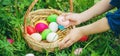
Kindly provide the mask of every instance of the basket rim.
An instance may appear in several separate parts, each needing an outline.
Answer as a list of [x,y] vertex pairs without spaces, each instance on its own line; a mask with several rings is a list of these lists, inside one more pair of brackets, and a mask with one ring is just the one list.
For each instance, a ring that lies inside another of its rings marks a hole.
[[[26,25],[26,21],[28,16],[29,16],[31,13],[36,12],[41,10],[53,10],[53,11],[59,11],[61,13],[62,13],[60,10],[56,10],[56,9],[38,9],[39,10],[31,11],[31,9],[34,7],[34,5],[37,3],[38,0],[35,0],[31,4],[27,10],[27,12],[25,13],[25,15],[24,15],[24,25],[23,25],[23,29],[24,29],[23,34],[25,40],[28,42],[29,42],[29,40],[31,40],[32,41],[32,39],[29,37],[29,35],[28,36],[26,31],[26,27],[27,25]],[[73,11],[73,5],[72,5],[73,3],[72,3],[72,0],[70,0],[70,11],[72,12]],[[34,43],[36,43],[36,44],[43,44],[43,45],[46,44],[47,45],[47,44],[50,44],[50,43],[39,43],[39,42],[33,40]],[[52,45],[53,43],[58,43],[58,41],[56,41],[51,43]],[[56,45],[54,47],[52,46],[52,48],[54,48],[57,47],[58,45]],[[30,39],[28,40],[28,39]],[[31,11],[31,12],[30,11]],[[46,49],[46,48],[45,49]],[[50,50],[49,51],[50,51]]]

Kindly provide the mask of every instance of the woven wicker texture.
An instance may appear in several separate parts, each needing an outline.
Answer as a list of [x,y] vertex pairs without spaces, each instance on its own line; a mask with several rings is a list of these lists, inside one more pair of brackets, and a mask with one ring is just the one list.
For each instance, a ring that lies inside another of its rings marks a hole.
[[62,40],[66,35],[67,34],[69,33],[70,29],[74,28],[71,26],[63,30],[58,30],[56,33],[58,34],[59,38],[57,41],[50,43],[45,40],[43,40],[39,42],[33,39],[30,35],[26,33],[26,26],[30,25],[34,27],[35,27],[35,22],[40,21],[38,20],[43,20],[47,21],[47,17],[52,14],[60,15],[62,12],[58,10],[54,9],[41,9],[30,12],[32,8],[33,6],[34,8],[34,6],[37,1],[38,0],[34,0],[33,2],[28,9],[24,17],[24,34],[23,32],[24,38],[29,46],[31,48],[36,51],[42,52],[45,51],[50,52],[55,51],[55,50],[58,46],[58,42]]

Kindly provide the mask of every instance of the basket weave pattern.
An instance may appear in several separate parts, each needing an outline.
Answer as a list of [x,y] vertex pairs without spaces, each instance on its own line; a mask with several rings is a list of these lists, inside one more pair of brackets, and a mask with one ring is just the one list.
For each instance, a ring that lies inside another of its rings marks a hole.
[[[31,4],[27,10],[25,15],[24,16],[24,26],[23,30],[24,28],[23,34],[24,38],[29,46],[31,48],[36,51],[43,52],[45,50],[48,52],[56,51],[55,50],[58,46],[58,42],[59,42],[68,34],[70,30],[74,28],[75,27],[71,26],[63,30],[58,30],[56,33],[58,34],[59,38],[57,41],[50,43],[45,40],[43,40],[39,42],[35,40],[28,34],[27,34],[26,30],[26,26],[29,25],[35,27],[35,22],[40,21],[38,20],[43,20],[47,21],[47,17],[52,14],[60,15],[62,12],[58,10],[54,9],[41,9],[34,11],[30,12],[34,6],[37,2],[39,0],[34,0]],[[72,0],[70,0],[70,12],[73,12],[73,5]],[[29,21],[31,22],[26,22]],[[48,21],[47,23],[49,23]]]
[[[55,50],[55,48],[59,47],[58,46],[58,42],[62,40],[70,30],[70,29],[74,28],[72,27],[73,26],[69,27],[63,30],[58,30],[56,33],[58,34],[59,38],[57,41],[50,43],[45,40],[44,40],[40,42],[37,41],[31,38],[30,35],[26,34],[23,35],[26,37],[24,37],[27,42],[29,46],[30,47],[34,50],[38,51],[43,52],[43,50],[45,50],[49,52],[51,52]],[[60,15],[62,12],[58,10],[52,9],[41,9],[34,11],[30,12],[27,18],[30,19],[30,23],[26,23],[26,25],[30,25],[34,27],[36,26],[34,26],[35,22],[36,22],[40,20],[44,20],[47,21],[47,17],[52,14],[55,14]],[[49,23],[49,22],[48,21],[48,23]]]

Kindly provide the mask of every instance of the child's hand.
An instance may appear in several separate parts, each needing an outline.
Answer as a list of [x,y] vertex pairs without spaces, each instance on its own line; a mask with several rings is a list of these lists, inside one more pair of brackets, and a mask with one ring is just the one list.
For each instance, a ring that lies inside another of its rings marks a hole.
[[[76,25],[80,24],[83,20],[82,17],[84,17],[80,14],[74,13],[65,13],[61,15],[57,18],[57,22],[62,25],[66,27],[67,27],[71,25]],[[63,18],[65,20],[58,20],[62,18]],[[65,24],[63,23],[67,23],[67,25]],[[63,22],[58,22],[61,21]],[[68,21],[69,21],[69,22],[68,23]]]
[[74,43],[78,41],[79,40],[82,35],[83,37],[83,34],[82,34],[80,29],[79,28],[75,28],[73,29],[72,29],[68,35],[59,43],[59,48],[61,49],[66,48],[70,46]]

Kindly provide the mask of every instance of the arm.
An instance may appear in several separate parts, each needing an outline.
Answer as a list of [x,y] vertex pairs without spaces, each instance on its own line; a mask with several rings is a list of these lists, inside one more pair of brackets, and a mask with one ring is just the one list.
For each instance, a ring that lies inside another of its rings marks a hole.
[[[103,18],[93,23],[82,27],[76,28],[71,30],[69,34],[59,43],[59,48],[61,49],[66,48],[70,46],[74,43],[78,41],[83,35],[88,35],[97,33],[104,32],[110,29],[109,24],[108,26],[108,22],[106,18],[106,17]],[[98,25],[99,25],[99,26],[98,27]],[[74,36],[74,37],[73,38],[73,36]]]
[[107,18],[105,17],[91,24],[81,27],[79,27],[79,29],[82,33],[83,35],[87,35],[99,33],[104,32],[110,29]]
[[105,12],[113,8],[110,4],[109,4],[111,0],[101,0],[101,1],[95,4],[94,6],[87,10],[81,13],[80,16],[82,14],[83,15],[87,15],[85,16],[81,17],[84,19],[82,22],[86,21],[92,18]]
[[[70,23],[66,26],[74,25],[77,25],[90,19],[105,12],[113,8],[109,3],[110,3],[110,0],[102,0],[89,9],[81,13],[68,13],[60,15],[66,18],[63,19],[69,20]],[[59,23],[60,24],[62,25],[63,24]],[[64,24],[63,26],[65,26]],[[59,18],[58,17],[58,19],[59,19]]]
[[[81,27],[76,28],[71,30],[70,32],[59,44],[60,49],[66,48],[70,46],[74,43],[78,41],[83,35],[88,35],[97,33],[104,32],[110,29],[109,24],[108,26],[108,22],[106,18],[106,17],[103,18],[91,24]],[[94,17],[103,13],[113,8],[110,4],[109,5],[110,0],[101,0],[100,2],[96,4],[92,7],[84,12],[83,12],[79,14],[73,14],[73,16],[71,15],[67,16],[70,18],[66,18],[72,20],[71,22],[73,22],[73,19],[72,18],[76,19],[77,18],[81,18],[79,20],[83,22],[82,20],[84,19],[84,21],[86,21],[93,17]],[[78,21],[78,20],[79,19],[75,20]]]

